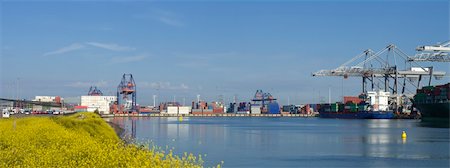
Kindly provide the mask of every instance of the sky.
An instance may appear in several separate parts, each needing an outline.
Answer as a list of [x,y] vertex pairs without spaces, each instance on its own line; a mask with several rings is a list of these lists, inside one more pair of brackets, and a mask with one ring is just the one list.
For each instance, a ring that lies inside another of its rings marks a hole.
[[[0,97],[32,99],[36,95],[62,96],[68,100],[87,94],[90,86],[97,86],[107,95],[115,95],[123,74],[133,74],[137,87],[137,104],[153,105],[152,95],[157,95],[157,102],[174,100],[188,104],[199,95],[203,100],[214,101],[222,99],[228,103],[236,97],[238,101],[249,101],[257,89],[269,92],[283,104],[317,103],[328,99],[330,89],[331,101],[339,101],[343,95],[358,95],[361,91],[361,78],[323,77],[312,77],[311,73],[324,69],[333,69],[369,48],[376,52],[393,43],[408,55],[414,55],[416,46],[434,44],[449,40],[449,12],[450,4],[448,0],[382,1],[198,1],[17,1],[2,0],[0,4],[1,78]],[[450,72],[448,63],[420,63],[435,66],[436,70]],[[448,77],[432,83],[439,84],[450,82]]]

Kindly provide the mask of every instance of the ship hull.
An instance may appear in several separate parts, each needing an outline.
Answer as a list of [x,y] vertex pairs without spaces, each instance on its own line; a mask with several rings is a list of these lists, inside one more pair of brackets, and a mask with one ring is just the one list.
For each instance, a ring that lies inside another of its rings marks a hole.
[[419,109],[423,119],[432,118],[436,118],[449,119],[450,107],[450,102],[446,102],[442,103],[419,103],[421,104],[417,103],[415,108]]
[[394,118],[394,113],[391,111],[375,111],[370,113],[372,113],[371,119],[390,119]]

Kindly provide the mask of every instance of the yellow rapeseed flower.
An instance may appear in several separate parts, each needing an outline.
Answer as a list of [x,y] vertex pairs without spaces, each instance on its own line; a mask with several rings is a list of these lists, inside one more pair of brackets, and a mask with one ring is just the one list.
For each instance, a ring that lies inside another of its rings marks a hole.
[[161,148],[144,144],[144,147],[128,144],[124,144],[109,125],[97,115],[93,113],[78,113],[70,116],[56,117],[34,117],[22,118],[0,119],[0,167],[171,167],[202,167],[203,163],[201,157],[197,158],[191,154],[185,153],[183,157],[174,156],[171,150],[166,154]]

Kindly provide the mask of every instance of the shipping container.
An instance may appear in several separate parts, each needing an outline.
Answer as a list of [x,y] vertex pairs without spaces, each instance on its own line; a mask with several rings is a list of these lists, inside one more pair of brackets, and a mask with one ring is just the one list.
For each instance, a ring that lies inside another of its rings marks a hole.
[[254,114],[261,114],[261,107],[259,106],[252,106],[251,109],[251,113]]
[[170,106],[168,107],[167,108],[167,113],[170,114],[178,114],[178,107],[176,106]]
[[278,103],[274,102],[270,103],[268,105],[268,113],[271,114],[280,114],[280,108]]
[[360,97],[348,96],[344,96],[344,102],[342,103],[346,103],[351,102],[356,104],[360,104],[358,103],[362,102],[362,99],[358,98]]
[[220,114],[224,113],[224,108],[221,107],[217,107],[213,109],[213,113],[218,114]]
[[178,108],[178,114],[189,114],[191,111],[191,107],[187,106],[181,106],[179,107]]

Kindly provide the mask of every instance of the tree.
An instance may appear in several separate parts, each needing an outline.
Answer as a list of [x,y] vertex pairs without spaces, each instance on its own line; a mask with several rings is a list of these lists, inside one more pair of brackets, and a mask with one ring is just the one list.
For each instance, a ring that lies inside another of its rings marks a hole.
[[95,113],[99,115],[100,115],[99,110],[97,109],[93,112]]

